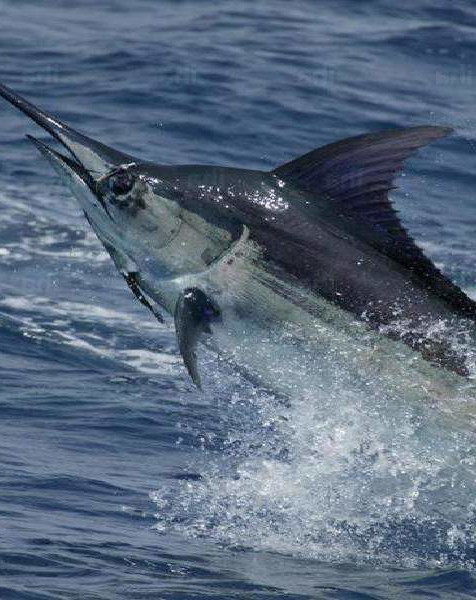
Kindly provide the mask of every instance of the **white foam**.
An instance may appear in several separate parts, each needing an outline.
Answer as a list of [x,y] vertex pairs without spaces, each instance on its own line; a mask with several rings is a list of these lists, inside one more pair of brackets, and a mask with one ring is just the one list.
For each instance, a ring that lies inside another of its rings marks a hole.
[[[329,561],[373,560],[392,564],[446,566],[453,561],[466,561],[456,539],[470,547],[475,530],[472,509],[476,466],[472,437],[441,426],[428,407],[409,405],[374,388],[365,393],[342,384],[340,389],[305,390],[286,407],[268,394],[253,392],[252,387],[244,387],[236,394],[217,379],[212,394],[225,398],[217,409],[228,436],[221,456],[214,459],[208,453],[206,464],[200,463],[201,479],[177,483],[150,494],[157,505],[158,528],[162,531],[178,530],[185,536],[208,536],[220,543],[250,547]],[[415,539],[433,528],[437,543],[424,541],[415,549]],[[422,533],[408,533],[411,526]],[[446,550],[438,551],[438,543]]]
[[[175,354],[167,352],[159,348],[155,350],[123,348],[124,342],[120,335],[127,335],[131,329],[150,334],[151,329],[156,327],[158,333],[161,326],[150,319],[143,319],[133,312],[128,313],[90,303],[68,302],[57,302],[47,297],[15,296],[8,296],[0,300],[0,306],[15,311],[15,316],[8,315],[9,319],[14,320],[18,329],[26,337],[57,343],[97,356],[116,361],[138,372],[150,375],[170,375],[176,372],[176,367],[180,362]],[[81,323],[88,325],[93,322],[99,323],[104,327],[109,327],[114,330],[114,336],[87,331],[81,331]],[[71,322],[75,321],[74,328]]]
[[169,375],[176,374],[180,368],[181,364],[180,358],[176,355],[172,355],[167,353],[151,351],[142,349],[134,349],[132,350],[124,350],[117,353],[117,356],[121,358],[124,362],[138,371],[144,373],[154,375]]

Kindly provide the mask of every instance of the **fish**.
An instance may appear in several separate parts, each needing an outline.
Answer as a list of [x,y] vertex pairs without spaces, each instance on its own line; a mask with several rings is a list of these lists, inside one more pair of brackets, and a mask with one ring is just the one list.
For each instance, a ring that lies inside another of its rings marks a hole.
[[[162,323],[167,313],[174,321],[179,351],[192,381],[200,388],[199,349],[204,346],[256,384],[292,396],[306,380],[307,389],[321,392],[344,377],[352,385],[387,385],[402,397],[424,398],[453,414],[457,400],[475,393],[472,378],[474,358],[467,341],[474,338],[476,303],[434,265],[404,227],[389,195],[406,159],[415,151],[452,133],[452,128],[424,125],[362,134],[320,147],[269,171],[195,164],[171,166],[153,163],[116,150],[76,130],[32,104],[4,85],[0,85],[0,96],[33,120],[64,148],[60,152],[29,134],[29,138],[75,196],[86,218],[136,298]],[[464,400],[461,415],[465,420],[472,411]]]

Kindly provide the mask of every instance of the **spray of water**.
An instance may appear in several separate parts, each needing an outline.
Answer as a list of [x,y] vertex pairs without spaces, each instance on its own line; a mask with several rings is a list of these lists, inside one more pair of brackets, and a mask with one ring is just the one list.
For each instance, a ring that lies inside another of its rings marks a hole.
[[321,387],[308,388],[305,378],[291,400],[286,401],[237,380],[225,385],[229,378],[216,371],[208,378],[210,401],[218,403],[217,414],[221,420],[222,442],[207,443],[206,429],[197,434],[203,441],[203,450],[190,467],[201,475],[192,480],[176,482],[151,494],[157,505],[158,530],[178,530],[187,536],[207,536],[233,547],[246,547],[333,561],[369,561],[394,565],[425,566],[472,565],[476,557],[474,550],[475,521],[474,484],[476,470],[473,433],[455,425],[430,403],[420,403],[421,390],[416,390],[414,399],[401,394],[398,381],[375,377],[364,384],[355,380],[354,373],[338,365],[332,372],[320,371]]

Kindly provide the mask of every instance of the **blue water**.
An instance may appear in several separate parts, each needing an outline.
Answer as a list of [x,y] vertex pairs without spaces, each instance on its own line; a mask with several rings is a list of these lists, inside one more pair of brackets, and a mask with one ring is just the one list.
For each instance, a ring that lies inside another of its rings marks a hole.
[[[410,407],[396,419],[386,419],[385,406],[364,418],[353,407],[352,398],[342,397],[342,422],[329,422],[312,400],[283,403],[205,358],[206,392],[200,394],[186,377],[170,325],[162,327],[133,299],[74,202],[23,135],[39,131],[5,103],[0,104],[0,599],[85,599],[306,598],[464,598],[476,596],[475,469],[466,438],[442,430],[435,439],[416,428]],[[476,11],[472,1],[421,0],[417,3],[287,0],[261,1],[85,0],[81,2],[0,0],[0,79],[72,125],[124,151],[166,164],[195,162],[267,169],[332,140],[381,128],[421,124],[453,125],[456,133],[410,160],[393,196],[406,224],[439,266],[472,295],[476,289],[476,204],[474,187],[476,160]]]

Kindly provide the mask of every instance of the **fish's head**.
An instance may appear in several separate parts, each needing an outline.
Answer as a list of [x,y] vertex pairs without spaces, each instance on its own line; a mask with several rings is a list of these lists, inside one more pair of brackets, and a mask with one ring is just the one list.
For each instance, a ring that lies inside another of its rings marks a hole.
[[168,277],[203,271],[222,255],[240,236],[242,229],[230,219],[219,215],[206,204],[201,203],[198,193],[190,203],[190,198],[169,175],[167,168],[144,162],[132,162],[119,165],[97,180],[95,190],[98,199],[115,225],[122,233],[123,239],[127,239],[130,247],[140,248],[149,261],[155,263],[158,267],[157,271]]
[[175,184],[164,175],[168,168],[143,161],[106,145],[77,131],[24,99],[5,86],[0,85],[0,95],[32,119],[68,150],[64,155],[32,136],[27,136],[48,160],[75,196],[93,229],[110,253],[123,257],[131,269],[147,272],[155,278],[171,278],[187,273],[195,273],[205,269],[225,251],[239,235],[235,225],[226,219],[218,219],[197,201],[192,211],[183,201],[183,196]]
[[155,279],[170,278],[204,271],[230,247],[239,236],[240,230],[228,219],[219,219],[197,203],[192,212],[184,203],[182,193],[172,184],[157,174],[157,166],[139,161],[131,161],[109,166],[99,176],[80,161],[66,156],[30,136],[31,140],[52,165],[78,201],[88,221],[107,249],[124,257],[129,265],[128,269],[147,274]]

